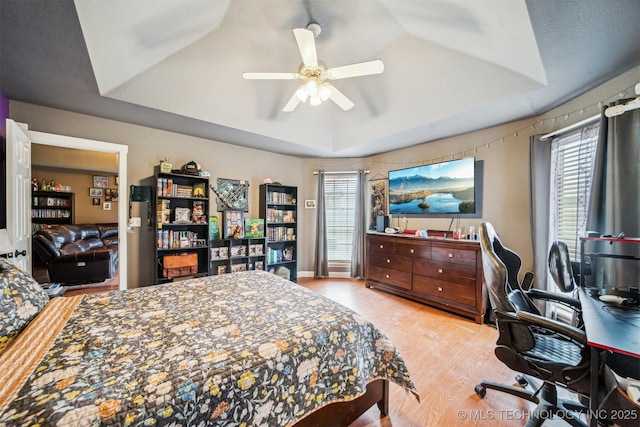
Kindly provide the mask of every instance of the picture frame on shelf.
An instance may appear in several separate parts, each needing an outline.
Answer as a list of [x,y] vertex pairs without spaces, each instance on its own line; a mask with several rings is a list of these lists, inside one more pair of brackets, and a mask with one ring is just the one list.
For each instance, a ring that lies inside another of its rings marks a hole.
[[244,214],[242,209],[229,209],[222,211],[224,238],[240,238],[244,237]]
[[94,197],[103,197],[104,194],[104,190],[101,188],[90,188],[89,191],[89,196]]
[[109,186],[109,180],[108,176],[93,176],[93,187],[98,188],[108,188]]
[[264,219],[260,218],[246,218],[245,221],[245,237],[250,238],[260,237],[264,237]]
[[174,223],[190,223],[190,209],[177,207],[174,211]]

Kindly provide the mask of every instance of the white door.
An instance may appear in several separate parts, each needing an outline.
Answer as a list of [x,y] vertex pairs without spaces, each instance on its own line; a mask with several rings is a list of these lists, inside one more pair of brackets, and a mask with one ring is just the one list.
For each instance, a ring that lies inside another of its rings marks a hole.
[[7,135],[6,162],[7,167],[6,176],[7,226],[7,231],[15,248],[15,255],[12,262],[22,270],[31,274],[31,198],[31,142],[23,130],[12,119],[6,119],[6,126]]

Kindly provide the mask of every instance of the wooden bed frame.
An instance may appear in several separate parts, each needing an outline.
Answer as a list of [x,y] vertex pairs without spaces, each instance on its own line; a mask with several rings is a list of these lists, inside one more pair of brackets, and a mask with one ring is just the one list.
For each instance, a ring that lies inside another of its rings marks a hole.
[[389,380],[378,379],[368,384],[366,389],[366,393],[352,401],[344,402],[339,402],[328,405],[308,415],[294,425],[296,427],[319,426],[347,426],[354,421],[370,408],[373,404],[377,404],[382,416],[387,416],[389,408]]

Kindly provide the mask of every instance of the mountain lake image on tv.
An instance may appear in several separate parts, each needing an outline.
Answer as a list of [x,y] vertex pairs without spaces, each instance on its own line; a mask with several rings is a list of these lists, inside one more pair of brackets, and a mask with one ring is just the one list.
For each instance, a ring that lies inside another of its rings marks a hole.
[[474,183],[475,161],[473,157],[466,158],[392,171],[389,171],[389,214],[456,214],[475,213],[475,192]]

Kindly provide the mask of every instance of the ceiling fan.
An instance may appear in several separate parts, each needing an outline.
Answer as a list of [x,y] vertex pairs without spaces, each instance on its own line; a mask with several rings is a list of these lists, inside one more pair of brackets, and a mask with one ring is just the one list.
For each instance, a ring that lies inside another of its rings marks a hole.
[[329,98],[345,111],[350,109],[354,106],[353,102],[331,84],[328,80],[334,80],[383,73],[384,65],[381,60],[376,60],[337,67],[329,68],[318,62],[315,43],[315,39],[321,30],[320,25],[311,22],[306,29],[298,28],[293,30],[303,62],[296,73],[255,73],[247,72],[242,75],[244,79],[298,79],[303,81],[284,107],[283,112],[292,112],[299,103],[309,101],[310,105],[318,105]]

